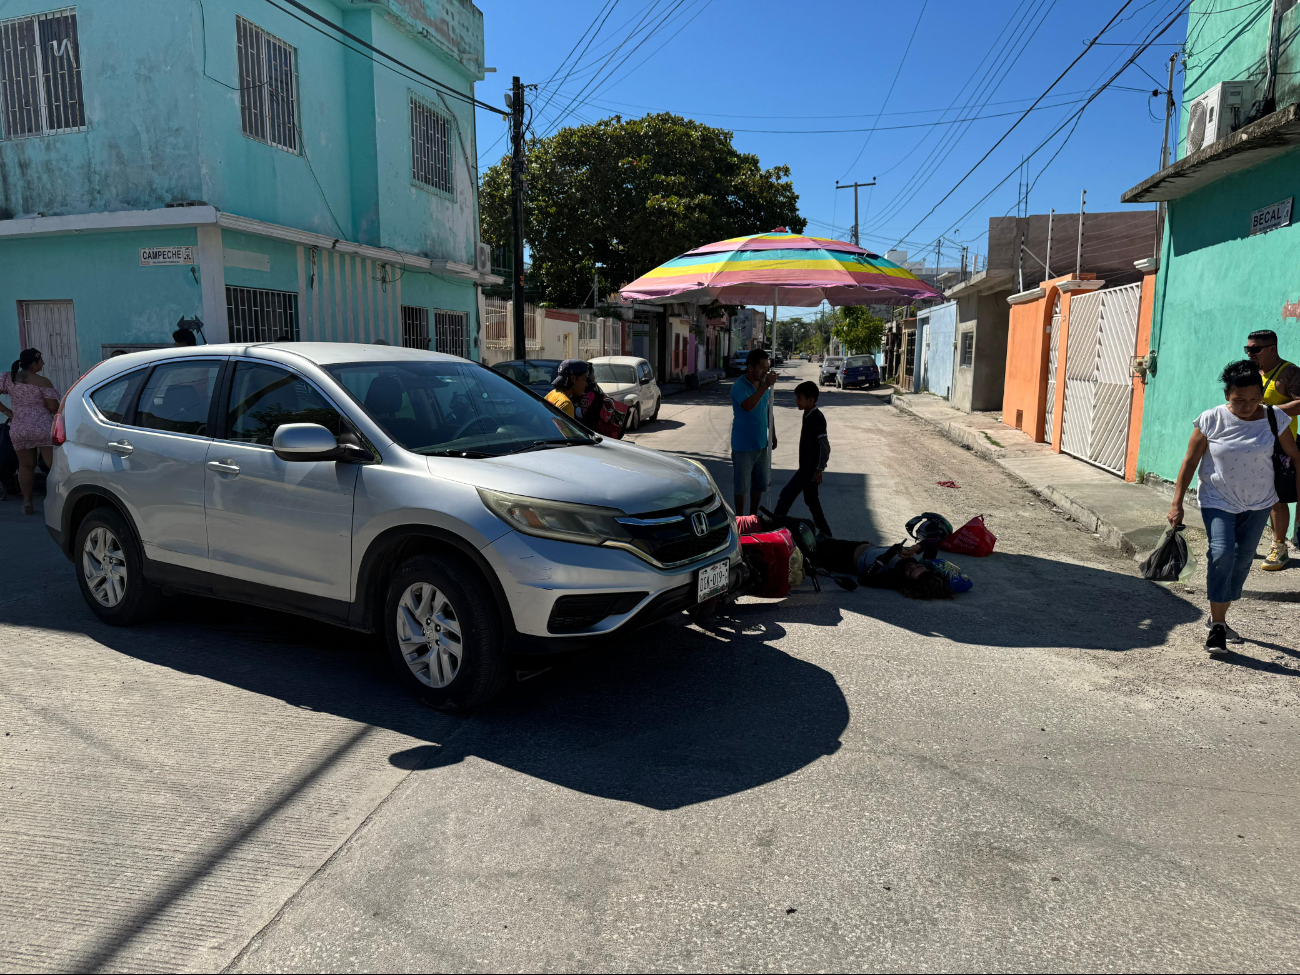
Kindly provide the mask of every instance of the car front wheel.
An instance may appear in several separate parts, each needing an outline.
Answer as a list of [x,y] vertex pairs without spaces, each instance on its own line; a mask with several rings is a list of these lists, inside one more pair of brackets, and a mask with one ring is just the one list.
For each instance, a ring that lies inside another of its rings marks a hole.
[[628,418],[627,427],[627,431],[635,431],[639,429],[640,423],[640,410],[639,406],[634,406],[631,411]]
[[78,584],[86,603],[99,619],[111,625],[124,626],[143,621],[155,613],[161,602],[161,592],[146,582],[143,570],[143,556],[140,544],[128,522],[116,509],[105,506],[94,509],[78,526],[75,548]]
[[384,611],[386,643],[399,680],[407,690],[438,710],[455,713],[468,711],[492,698],[506,685],[509,675],[504,653],[502,626],[493,607],[492,594],[469,564],[455,556],[429,555],[416,556],[403,563],[390,581]]

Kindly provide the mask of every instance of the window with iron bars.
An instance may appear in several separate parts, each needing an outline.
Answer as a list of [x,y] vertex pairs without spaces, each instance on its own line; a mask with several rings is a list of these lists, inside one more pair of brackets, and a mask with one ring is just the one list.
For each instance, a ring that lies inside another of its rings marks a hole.
[[429,350],[429,332],[428,309],[423,307],[402,305],[401,309],[402,315],[402,347]]
[[448,193],[453,192],[452,177],[452,159],[450,145],[451,124],[449,120],[431,109],[413,95],[410,100],[411,122],[412,178],[420,183]]
[[467,321],[467,313],[442,310],[434,310],[435,351],[468,358],[469,352]]
[[0,138],[13,139],[46,134],[83,131],[86,126],[79,53],[76,7],[70,7],[46,13],[0,21]]
[[961,367],[969,367],[973,365],[973,355],[975,335],[973,331],[967,331],[962,333],[961,338],[960,363]]
[[297,293],[226,286],[227,312],[232,342],[246,342],[299,341],[298,297]]
[[297,113],[298,89],[296,48],[277,38],[241,17],[236,17],[236,25],[242,131],[247,136],[294,153],[299,151]]

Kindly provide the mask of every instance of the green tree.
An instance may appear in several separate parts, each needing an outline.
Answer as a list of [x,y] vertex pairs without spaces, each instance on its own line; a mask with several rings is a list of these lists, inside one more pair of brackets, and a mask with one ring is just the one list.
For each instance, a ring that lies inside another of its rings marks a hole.
[[871,315],[866,308],[857,306],[848,306],[836,310],[836,321],[831,330],[833,336],[842,343],[850,354],[876,353],[880,348],[883,340],[886,324],[884,319]]
[[[531,253],[532,269],[548,300],[567,307],[589,302],[596,263],[600,264],[601,291],[607,293],[683,252],[711,241],[784,227],[799,233],[805,228],[787,165],[763,169],[756,155],[738,152],[732,145],[732,133],[667,113],[627,121],[618,116],[561,131],[529,144],[526,165],[525,239]],[[494,244],[508,244],[512,238],[508,155],[483,173],[480,194],[482,240]]]

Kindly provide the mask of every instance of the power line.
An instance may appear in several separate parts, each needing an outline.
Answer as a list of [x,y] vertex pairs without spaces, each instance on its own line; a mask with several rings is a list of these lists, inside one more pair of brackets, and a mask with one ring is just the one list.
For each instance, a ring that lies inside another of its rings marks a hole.
[[[618,4],[621,0],[612,0],[606,0],[605,4],[597,13],[588,27],[562,62],[545,84],[549,85],[560,71],[576,49],[578,45],[587,34],[592,31],[592,27],[596,25],[597,20],[601,21],[588,41],[586,45],[570,67],[564,78],[560,81],[555,90],[558,91],[568,79],[580,62],[600,32]],[[538,109],[539,113],[545,110],[549,105],[554,96],[554,92],[552,92]],[[604,19],[600,19],[602,12],[605,12]],[[608,6],[608,12],[605,11]]]
[[[1085,48],[1057,77],[1022,115],[958,181],[907,233],[910,234],[959,188],[992,153],[997,147],[1001,145],[1037,105],[1091,49],[1091,42]],[[1125,0],[1124,4],[1093,39],[1094,42],[1106,33],[1127,7],[1131,4],[1133,0]]]
[[[905,63],[928,4],[928,0],[924,0],[918,15],[917,19],[890,86],[882,103],[881,109],[882,113],[888,103]],[[869,143],[874,130],[868,130],[868,134],[857,154],[852,162],[840,179],[845,179],[856,165]],[[878,112],[876,119],[880,117]]]
[[286,3],[327,26],[334,31],[410,72],[442,92],[503,116],[509,116],[508,112],[481,101],[429,76],[398,59],[379,48],[372,45],[295,0],[265,0],[268,4],[325,36],[333,39],[342,45],[341,41],[288,10],[280,6],[280,2]]
[[[1189,3],[1183,1],[1178,7],[1168,21],[1152,35],[1148,35],[1149,40],[1130,57],[1111,77],[1106,83],[1102,84],[1077,112],[1067,118],[1028,154],[1025,158],[1031,158],[1084,112],[1094,99],[1105,91],[1111,82],[1119,77],[1139,55],[1145,52],[1153,41],[1171,28],[1184,13]],[[949,229],[958,225],[1014,175],[1021,167],[1017,165],[959,218],[950,225]]]

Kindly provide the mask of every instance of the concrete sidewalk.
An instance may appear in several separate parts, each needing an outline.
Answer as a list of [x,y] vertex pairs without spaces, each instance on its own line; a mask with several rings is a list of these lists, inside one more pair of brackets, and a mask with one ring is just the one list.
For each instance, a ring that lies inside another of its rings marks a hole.
[[[967,414],[950,407],[945,400],[931,394],[908,394],[892,392],[892,406],[934,426],[950,438],[1002,467],[1102,541],[1136,559],[1144,558],[1157,544],[1165,529],[1172,495],[1153,487],[1128,483],[1114,475],[1030,439],[1028,435],[986,414]],[[1279,601],[1300,601],[1300,552],[1286,569],[1278,572],[1251,571],[1244,596]],[[1197,570],[1189,586],[1204,591],[1206,538],[1193,497],[1188,497],[1185,535],[1189,552],[1197,559]],[[1263,560],[1270,534],[1267,528],[1257,558]]]

